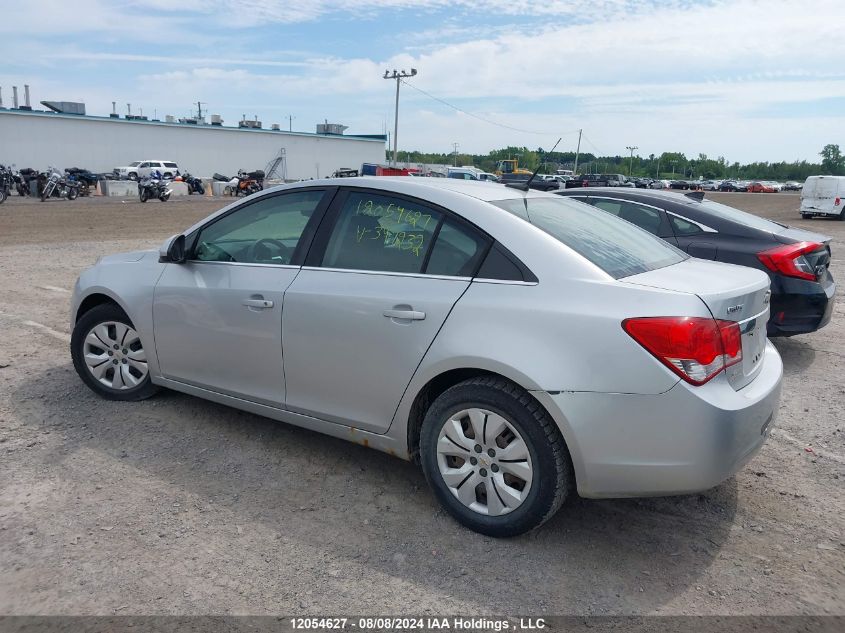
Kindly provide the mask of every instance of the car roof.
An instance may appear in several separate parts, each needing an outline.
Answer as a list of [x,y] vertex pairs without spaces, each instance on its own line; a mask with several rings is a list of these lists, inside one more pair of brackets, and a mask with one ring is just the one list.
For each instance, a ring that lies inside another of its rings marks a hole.
[[400,184],[404,193],[424,197],[426,190],[446,190],[487,202],[524,197],[555,197],[551,194],[531,189],[527,191],[492,182],[442,178],[429,178],[423,177],[415,178],[404,176],[364,176],[341,179],[322,179],[291,184],[297,185],[354,186],[397,191],[396,184]]

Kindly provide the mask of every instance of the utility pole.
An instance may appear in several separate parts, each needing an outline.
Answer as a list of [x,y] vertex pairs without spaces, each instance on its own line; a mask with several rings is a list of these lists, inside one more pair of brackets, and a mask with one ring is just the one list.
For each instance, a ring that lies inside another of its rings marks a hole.
[[638,149],[638,146],[626,146],[626,149],[630,150],[629,168],[629,177],[632,177],[633,152]]
[[385,79],[394,79],[396,83],[395,114],[395,122],[393,140],[393,165],[397,166],[398,156],[397,144],[398,136],[398,124],[399,102],[399,89],[402,79],[415,76],[417,74],[417,70],[412,68],[410,73],[406,73],[404,69],[401,71],[394,70],[391,72],[386,70],[383,77]]
[[453,144],[454,162],[454,166],[457,167],[457,163],[458,153],[459,143],[455,142]]
[[294,117],[290,113],[287,117],[289,120],[289,132],[292,132],[292,120]]
[[198,105],[197,118],[198,122],[201,122],[203,118],[202,111],[202,105],[207,105],[206,103],[198,101],[197,103],[196,101],[197,107]]
[[656,179],[659,180],[660,169],[660,165],[661,157],[658,157]]
[[578,161],[579,157],[581,140],[583,129],[579,129],[579,134],[574,165],[573,175],[578,175]]
[[670,161],[673,167],[673,176],[677,174],[676,169],[677,159]]

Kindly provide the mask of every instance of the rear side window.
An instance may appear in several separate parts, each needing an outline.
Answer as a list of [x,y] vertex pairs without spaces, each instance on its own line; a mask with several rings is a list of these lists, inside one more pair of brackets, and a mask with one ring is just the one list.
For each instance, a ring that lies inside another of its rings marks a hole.
[[457,276],[472,276],[477,268],[489,242],[474,231],[450,219],[446,219],[442,224],[425,269],[426,274]]
[[530,222],[555,238],[616,279],[675,264],[688,258],[686,254],[646,231],[635,228],[610,214],[587,205],[558,197],[526,197],[491,202],[495,205],[522,217],[526,212]]
[[622,200],[618,200],[596,199],[589,202],[599,208],[625,220],[655,235],[661,235],[662,218],[658,210]]
[[699,226],[693,223],[673,215],[669,214],[669,221],[676,236],[685,236],[697,234],[702,232]]
[[421,204],[390,196],[364,192],[352,192],[345,201],[331,234],[322,263],[323,267],[407,273],[422,273],[426,255],[431,247],[435,232],[443,216],[440,212]]
[[176,163],[170,162],[165,162],[164,165],[165,167],[170,168],[176,168],[178,167]]

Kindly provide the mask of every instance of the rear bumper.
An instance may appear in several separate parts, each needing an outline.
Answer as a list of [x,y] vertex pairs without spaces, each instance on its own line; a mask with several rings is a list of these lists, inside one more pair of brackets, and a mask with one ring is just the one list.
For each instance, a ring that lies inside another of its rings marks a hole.
[[835,301],[836,285],[829,273],[824,280],[820,282],[782,277],[772,278],[772,294],[769,321],[767,325],[767,332],[769,337],[789,336],[813,332],[827,325],[831,318]]
[[717,485],[739,470],[762,446],[775,420],[779,404],[783,366],[779,355],[771,343],[767,342],[762,370],[752,383],[736,392],[723,374],[701,387],[694,387],[682,381],[665,393],[653,395],[570,392],[535,394],[556,419],[569,446],[575,468],[578,492],[581,496],[594,498],[672,495],[701,491]]

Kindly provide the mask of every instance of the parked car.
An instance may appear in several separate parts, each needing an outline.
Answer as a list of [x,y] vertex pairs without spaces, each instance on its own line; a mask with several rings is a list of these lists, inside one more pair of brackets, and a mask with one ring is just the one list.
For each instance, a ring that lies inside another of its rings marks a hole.
[[814,331],[829,323],[832,314],[835,294],[835,284],[829,269],[831,257],[830,237],[783,225],[704,198],[702,193],[684,194],[640,191],[624,192],[608,189],[591,191],[588,196],[574,192],[561,192],[561,196],[573,194],[575,199],[591,204],[620,217],[664,239],[695,257],[752,267],[767,273],[771,280],[771,315],[768,325],[768,336],[790,336]]
[[802,191],[802,184],[798,182],[793,181],[789,181],[784,183],[783,190],[786,191]]
[[634,182],[629,181],[623,174],[587,174],[574,177],[576,178],[565,182],[565,188],[594,187],[603,187],[607,186],[616,187],[635,188]]
[[126,166],[116,167],[114,170],[115,175],[120,179],[138,180],[150,176],[151,173],[157,170],[166,178],[172,178],[179,174],[179,169],[177,163],[171,161],[157,160],[147,160],[143,161],[135,161]]
[[272,188],[230,205],[166,241],[160,249],[108,256],[80,275],[73,292],[71,350],[75,368],[86,385],[108,400],[141,400],[166,387],[369,446],[420,463],[436,498],[457,521],[493,537],[519,534],[543,524],[575,490],[583,497],[662,495],[710,488],[741,468],[764,443],[778,411],[783,363],[765,335],[769,278],[759,270],[694,259],[652,235],[591,206],[549,194],[452,179],[352,178],[309,181]]
[[719,185],[718,190],[722,192],[732,192],[747,191],[747,186],[737,181],[731,180],[726,180]]
[[690,182],[686,180],[672,180],[669,184],[669,188],[671,189],[686,190],[690,190],[691,186]]
[[650,182],[648,188],[651,189],[669,189],[671,184],[669,180],[662,179],[664,180],[654,180]]
[[825,217],[837,217],[845,222],[845,176],[809,176],[802,187],[800,210],[801,216],[806,219],[818,216]]
[[775,193],[776,189],[772,185],[767,183],[763,181],[754,181],[750,183],[747,189],[748,192],[759,193]]
[[718,191],[722,181],[714,180],[704,180],[697,183],[699,189],[706,191]]

